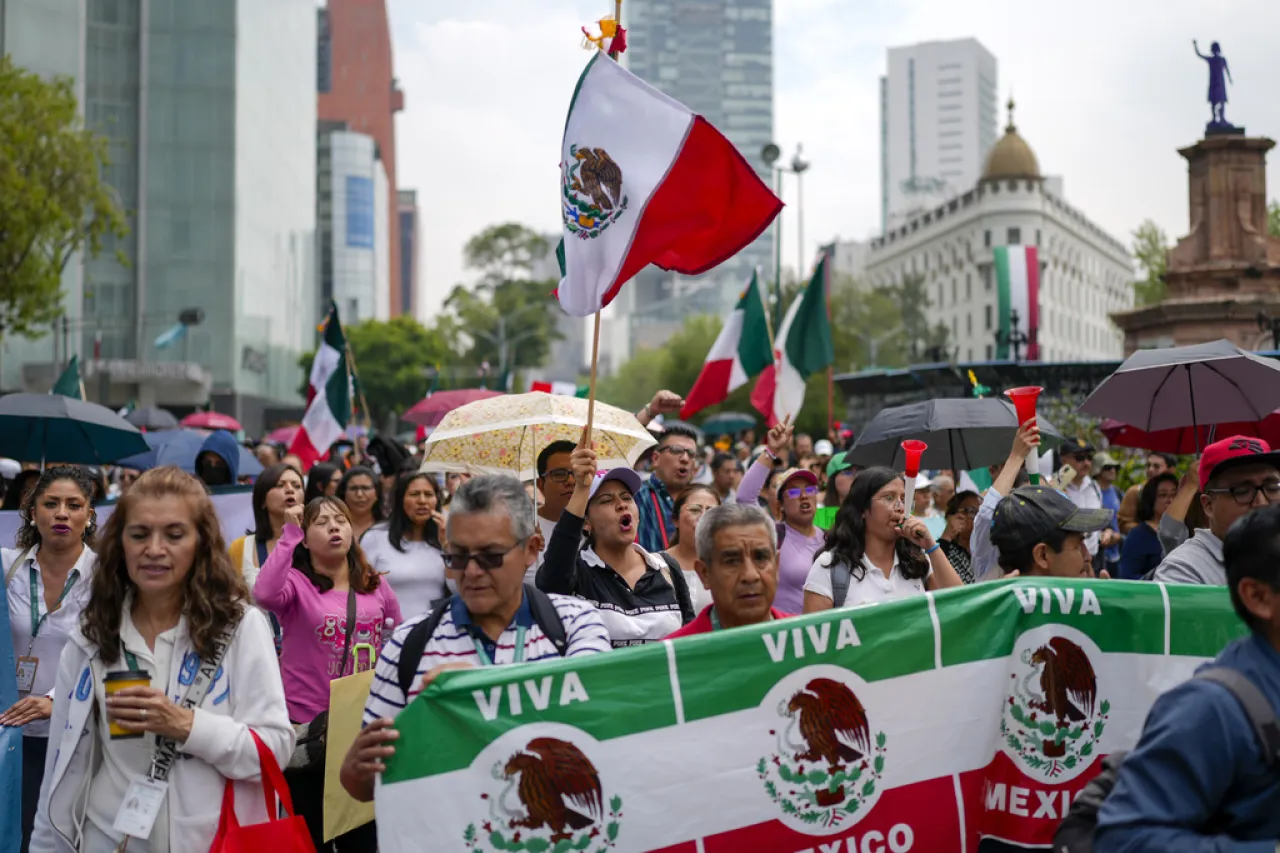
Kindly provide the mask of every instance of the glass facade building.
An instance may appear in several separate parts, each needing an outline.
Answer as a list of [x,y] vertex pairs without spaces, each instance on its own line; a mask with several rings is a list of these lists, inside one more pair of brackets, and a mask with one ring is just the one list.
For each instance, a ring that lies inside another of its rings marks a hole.
[[[72,346],[88,364],[90,397],[117,406],[132,398],[142,404],[181,407],[205,402],[209,395],[250,403],[235,412],[253,420],[253,409],[298,400],[298,355],[313,346],[319,306],[315,291],[315,154],[317,17],[313,0],[36,0],[37,5],[75,7],[76,25],[60,27],[55,40],[82,57],[82,105],[87,124],[108,138],[111,163],[104,174],[128,217],[129,235],[83,265],[83,319],[77,320]],[[203,321],[170,347],[156,348],[155,339],[192,307],[203,311]],[[116,249],[128,264],[117,263]]]
[[[623,59],[632,72],[703,116],[736,146],[766,184],[772,185],[772,171],[761,159],[761,150],[773,140],[773,0],[630,0],[623,6],[629,45]],[[773,275],[773,233],[771,229],[733,258],[699,279],[682,279],[653,267],[646,268],[630,286],[630,303],[635,309],[631,335],[633,347],[659,345],[676,327],[667,318],[703,312],[722,313],[729,309],[757,266]],[[671,305],[654,304],[671,300]]]
[[389,319],[389,261],[386,210],[387,179],[375,140],[370,135],[348,131],[342,123],[321,122],[317,137],[317,225],[320,236],[320,302],[326,306],[330,299],[337,303],[343,323],[355,323],[369,319]]

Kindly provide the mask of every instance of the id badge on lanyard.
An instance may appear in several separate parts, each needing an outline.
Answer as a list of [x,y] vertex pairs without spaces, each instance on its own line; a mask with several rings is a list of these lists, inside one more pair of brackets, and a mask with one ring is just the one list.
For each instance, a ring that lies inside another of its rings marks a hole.
[[[513,654],[513,663],[517,664],[524,662],[525,650],[524,644],[526,633],[526,627],[522,625],[517,627],[515,646]],[[494,661],[490,657],[483,644],[478,638],[473,635],[473,644],[482,668],[495,665]]]
[[78,580],[79,576],[78,570],[72,570],[54,607],[41,616],[39,612],[40,593],[38,587],[40,577],[33,559],[29,566],[30,583],[31,639],[25,655],[18,656],[16,670],[17,690],[21,693],[29,693],[33,691],[40,660],[32,655],[35,641],[43,625],[51,614],[59,609]]

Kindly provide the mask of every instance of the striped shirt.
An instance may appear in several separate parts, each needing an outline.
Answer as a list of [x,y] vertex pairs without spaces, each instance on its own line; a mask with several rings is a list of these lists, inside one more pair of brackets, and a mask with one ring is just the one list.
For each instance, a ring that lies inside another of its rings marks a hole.
[[[449,608],[430,639],[418,664],[411,693],[407,698],[399,685],[399,663],[401,648],[413,626],[430,617],[429,612],[410,619],[402,624],[385,644],[377,661],[373,680],[363,716],[364,725],[383,717],[394,718],[418,691],[423,676],[437,665],[458,662],[481,665],[473,637],[470,616],[460,598],[454,595],[444,606]],[[565,658],[611,650],[610,641],[600,614],[588,601],[557,595],[549,595],[563,623],[567,642]],[[495,643],[488,641],[482,643],[496,666],[514,663],[517,629],[522,626],[526,629],[523,662],[531,662],[560,658],[557,650],[534,620],[526,598],[512,621]]]

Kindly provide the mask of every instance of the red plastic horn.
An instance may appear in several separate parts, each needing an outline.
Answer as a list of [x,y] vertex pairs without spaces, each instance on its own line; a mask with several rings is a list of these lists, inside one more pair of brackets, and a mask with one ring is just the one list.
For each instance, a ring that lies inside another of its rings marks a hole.
[[919,440],[904,440],[901,445],[905,453],[905,473],[910,478],[915,478],[919,473],[922,454],[927,448],[927,444]]
[[1019,425],[1036,418],[1038,398],[1044,389],[1038,386],[1025,386],[1006,390],[1005,394],[1010,398],[1015,408]]

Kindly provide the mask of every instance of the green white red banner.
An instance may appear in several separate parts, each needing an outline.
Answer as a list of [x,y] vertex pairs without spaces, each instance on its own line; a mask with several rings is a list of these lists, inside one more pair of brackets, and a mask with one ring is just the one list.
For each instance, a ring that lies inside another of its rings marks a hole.
[[891,853],[977,850],[981,838],[996,838],[1021,846],[1047,844],[1071,801],[1099,769],[1101,756],[1134,746],[1153,700],[1244,632],[1224,589],[1133,582],[1026,579],[980,585],[868,607],[835,611],[594,656],[547,663],[447,673],[398,717],[396,753],[377,788],[379,847],[385,853],[431,850],[545,853],[647,851],[670,853]]

